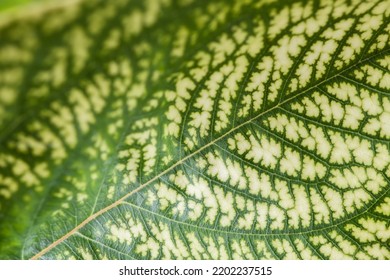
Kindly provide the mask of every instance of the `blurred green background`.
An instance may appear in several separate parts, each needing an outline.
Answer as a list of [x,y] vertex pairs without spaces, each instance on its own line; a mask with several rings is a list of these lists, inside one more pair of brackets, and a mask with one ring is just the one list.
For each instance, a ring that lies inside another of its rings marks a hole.
[[[26,4],[33,4],[39,2],[46,2],[50,1],[52,2],[57,1],[61,1],[61,0],[0,0],[0,12],[5,11],[3,10],[13,9],[17,8]],[[62,1],[66,1],[67,0],[63,0]]]

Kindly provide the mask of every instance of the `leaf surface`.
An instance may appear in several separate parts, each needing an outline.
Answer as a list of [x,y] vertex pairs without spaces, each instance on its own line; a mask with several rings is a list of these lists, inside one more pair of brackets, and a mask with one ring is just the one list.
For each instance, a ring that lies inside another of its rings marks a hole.
[[389,1],[175,1],[163,0],[135,1],[84,1],[4,20],[0,28],[0,257],[6,259],[311,259],[390,259],[390,102]]

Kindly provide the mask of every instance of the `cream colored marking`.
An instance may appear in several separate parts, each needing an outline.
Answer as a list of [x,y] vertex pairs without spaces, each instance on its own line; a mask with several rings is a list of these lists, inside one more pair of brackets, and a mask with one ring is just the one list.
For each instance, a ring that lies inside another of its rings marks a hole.
[[278,11],[280,12],[274,14],[271,22],[271,26],[268,29],[268,37],[271,39],[275,37],[278,34],[284,29],[288,26],[289,20],[289,13],[290,9],[287,7],[285,7],[282,11]]
[[280,171],[285,173],[290,176],[297,176],[299,171],[301,170],[301,162],[302,162],[300,154],[296,151],[294,151],[288,147],[287,147],[284,152],[284,157],[281,159],[280,164]]
[[303,179],[313,181],[317,178],[323,178],[325,175],[327,170],[325,166],[319,162],[315,163],[315,161],[311,158],[305,155],[303,160],[303,164],[302,173],[301,175]]
[[330,222],[330,214],[329,209],[324,200],[320,195],[314,188],[310,188],[309,193],[310,191],[310,199],[312,203],[313,207],[314,217],[314,222],[315,224],[328,223]]
[[90,254],[92,253],[86,250],[88,249],[84,248],[79,248],[79,252],[81,255],[83,260],[92,260],[94,259],[92,254]]
[[257,229],[259,229],[264,230],[267,226],[268,215],[269,209],[267,204],[265,203],[258,203],[256,207],[257,209],[257,220],[256,218],[257,223],[256,225]]
[[262,256],[263,256],[264,259],[270,260],[274,259],[274,257],[269,250],[267,245],[266,245],[264,241],[260,240],[256,240],[255,243],[256,248],[259,255]]
[[345,254],[351,256],[352,258],[357,250],[357,247],[338,233],[335,231],[333,231],[329,234],[330,236]]
[[197,237],[196,239],[195,233],[191,232],[190,233],[186,233],[186,236],[189,241],[189,245],[191,253],[194,257],[196,259],[202,259],[203,254],[205,253],[204,248],[199,241]]
[[355,225],[349,224],[345,226],[345,229],[350,232],[353,237],[357,239],[361,242],[365,243],[367,242],[371,242],[375,241],[375,235],[362,228]]
[[341,250],[337,248],[329,242],[327,242],[327,243],[319,247],[321,248],[318,250],[328,258],[332,260],[350,259],[354,259],[353,258],[344,254]]
[[282,230],[285,226],[286,215],[285,214],[281,208],[272,204],[269,206],[269,210],[268,212],[269,218],[271,221],[270,228],[274,230]]
[[376,154],[374,155],[373,162],[373,167],[374,167],[379,170],[383,171],[390,163],[390,153],[386,145],[378,143],[375,146]]
[[340,193],[328,187],[324,186],[323,185],[322,190],[325,198],[334,218],[341,218],[344,213],[343,200]]
[[201,215],[203,211],[203,205],[200,203],[195,202],[191,200],[188,203],[188,209],[189,209],[188,213],[189,219],[193,221],[194,222],[198,220]]
[[302,259],[307,260],[319,259],[318,258],[318,257],[314,255],[313,256],[313,252],[310,247],[303,243],[302,240],[298,239],[295,239],[294,242],[295,246],[299,252]]
[[211,176],[216,177],[220,180],[220,181],[225,182],[229,179],[229,172],[222,158],[211,153],[209,153],[206,155],[209,165],[208,172]]
[[363,248],[370,256],[371,254],[371,259],[373,258],[383,260],[390,259],[390,252],[387,247],[381,245],[377,243],[369,246],[364,246]]
[[390,240],[390,230],[386,222],[387,221],[378,221],[371,218],[362,218],[359,220],[359,224],[363,227],[369,232],[375,235],[377,239],[384,243]]
[[259,141],[252,135],[249,136],[251,147],[249,151],[245,156],[245,158],[254,162],[257,163],[261,162],[264,166],[273,168],[277,165],[278,160],[281,156],[281,151],[282,149],[280,143],[278,143],[273,139],[268,140],[264,135],[258,135]]
[[[300,223],[303,227],[307,227],[310,225],[311,217],[311,209],[308,196],[304,186],[298,185],[293,185],[293,193],[295,200],[294,210],[299,218],[300,218]],[[296,227],[299,228],[299,226]]]
[[218,209],[219,209],[222,214],[220,220],[220,226],[225,227],[229,226],[236,215],[236,213],[233,202],[234,202],[233,194],[229,192],[225,193],[223,189],[219,187],[214,187],[214,190],[216,198],[217,203],[219,207]]
[[368,90],[362,89],[361,92],[362,102],[363,110],[368,114],[374,116],[381,114],[383,110],[381,103],[378,99],[379,98],[378,94],[373,94],[375,93],[370,94]]
[[390,198],[388,197],[387,196],[384,200],[384,202],[377,206],[375,209],[376,212],[384,215],[390,217]]
[[[31,259],[37,259],[41,257],[62,242],[80,230],[81,228],[101,215],[123,203],[128,197],[141,190],[145,187],[157,180],[162,176],[168,173],[173,170],[187,160],[200,153],[216,143],[220,140],[231,134],[232,132],[236,131],[278,107],[279,107],[308,92],[313,90],[314,86],[305,90],[300,93],[288,98],[281,102],[276,106],[268,109],[256,116],[238,125],[212,141],[195,151],[189,154],[166,169],[142,184],[141,184],[133,190],[123,196],[111,204],[100,210],[91,215],[64,235],[56,240],[33,256]],[[323,82],[324,84],[335,77],[331,76],[327,79],[326,79],[314,87],[320,86]],[[363,60],[358,63],[363,63],[373,58],[370,56]],[[335,210],[341,210],[341,215],[343,212],[340,206],[343,203],[339,203]],[[341,72],[338,75],[356,66],[352,65]],[[330,200],[332,198],[327,198]]]
[[278,197],[277,198],[278,204],[284,209],[288,209],[293,207],[294,205],[294,201],[289,189],[286,181],[278,180],[280,179],[275,179],[274,186],[275,184],[275,190]]

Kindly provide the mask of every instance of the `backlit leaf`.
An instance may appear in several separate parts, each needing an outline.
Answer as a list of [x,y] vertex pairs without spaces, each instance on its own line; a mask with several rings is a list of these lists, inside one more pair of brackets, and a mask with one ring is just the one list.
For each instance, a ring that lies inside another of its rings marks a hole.
[[95,0],[36,5],[42,8],[15,13],[0,13],[0,258],[11,259],[390,259],[390,2],[386,0],[358,1],[327,0],[291,1],[255,1],[129,0],[99,1]]

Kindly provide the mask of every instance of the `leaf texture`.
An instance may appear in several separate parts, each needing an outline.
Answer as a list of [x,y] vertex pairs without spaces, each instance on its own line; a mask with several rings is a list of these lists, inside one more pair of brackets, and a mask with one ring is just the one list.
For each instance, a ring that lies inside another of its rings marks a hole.
[[62,7],[47,9],[19,17],[10,15],[0,26],[0,259],[372,259],[390,259],[390,57],[389,48],[390,20],[390,2],[386,0],[360,1],[265,1],[116,0],[112,1],[81,1]]

